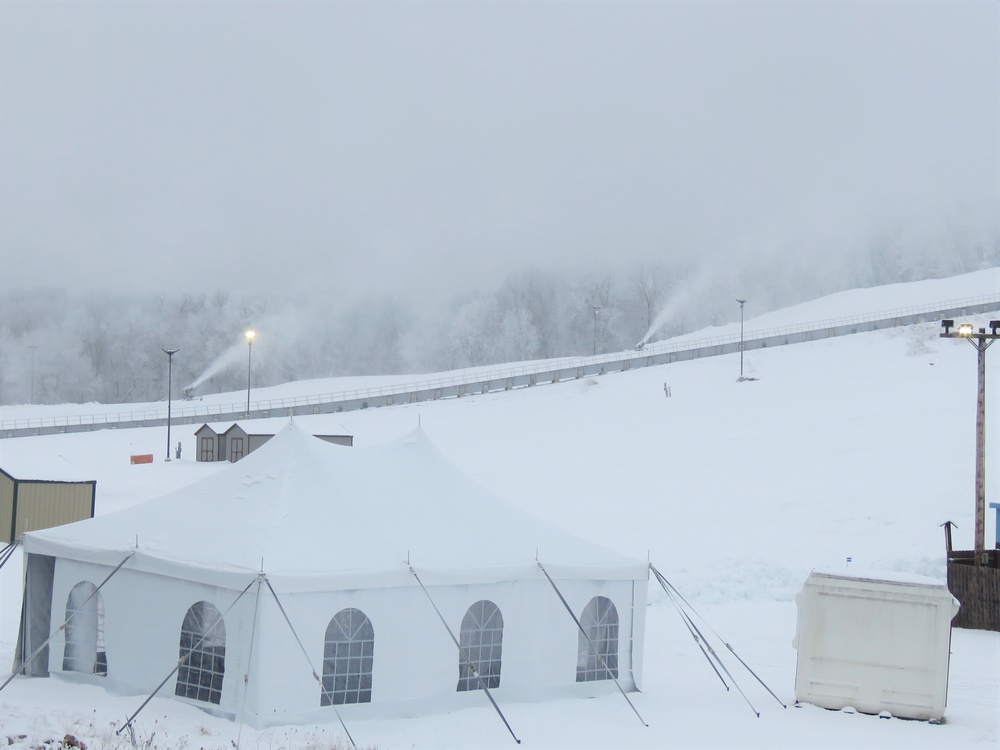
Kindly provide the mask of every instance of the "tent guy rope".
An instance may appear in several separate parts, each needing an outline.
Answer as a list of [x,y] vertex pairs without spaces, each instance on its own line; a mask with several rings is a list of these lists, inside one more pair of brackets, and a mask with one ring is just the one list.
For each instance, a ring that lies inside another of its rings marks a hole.
[[537,565],[543,573],[564,606],[589,644],[593,652],[597,657],[634,713],[645,726],[650,726],[644,720],[622,687],[617,678],[608,666],[606,662],[594,643],[559,589],[540,561],[536,561]]
[[261,576],[271,593],[284,619],[297,643],[311,670],[313,678],[319,683],[321,690],[329,701],[329,705],[333,708],[338,720],[353,748],[357,750],[357,746],[353,739],[333,701],[329,693],[318,674],[299,636],[291,622],[281,602],[266,576],[262,572]]
[[411,565],[408,570],[413,576],[426,596],[459,651],[462,661],[469,666],[476,677],[490,702],[517,744],[522,742],[516,735],[493,697],[486,683],[466,653],[429,593]]
[[5,565],[21,542],[21,537],[20,536],[0,550],[0,570]]
[[[754,671],[736,652],[731,645],[727,642],[699,615],[698,616],[706,625],[715,637],[726,646],[726,647],[739,662],[757,681],[783,708],[787,708],[787,706]],[[671,590],[675,595],[692,613],[698,614],[695,610],[679,591],[650,563],[650,568],[656,578],[669,597]],[[737,684],[730,674],[730,678],[734,684]],[[729,674],[728,669],[725,673]],[[718,662],[722,665],[721,661]]]
[[666,594],[671,602],[677,610],[682,620],[712,669],[719,678],[728,693],[730,689],[729,684],[719,671],[712,658],[716,654],[711,646],[688,614],[681,608],[674,595],[671,591],[665,588]]
[[259,576],[251,580],[230,605],[212,624],[191,647],[188,652],[179,658],[176,665],[148,696],[139,707],[126,721],[123,725],[116,730],[116,735],[127,729],[131,730],[132,723],[137,716],[150,702],[172,676],[176,673],[189,657],[208,637],[251,587]]
[[[715,651],[694,624],[690,617],[679,605],[674,595],[680,596],[651,563],[650,569],[678,611],[685,623],[699,635],[696,639],[701,638],[701,643],[708,651],[732,682],[734,686],[757,717],[760,718],[760,713],[751,702]],[[726,689],[729,689],[727,684]]]

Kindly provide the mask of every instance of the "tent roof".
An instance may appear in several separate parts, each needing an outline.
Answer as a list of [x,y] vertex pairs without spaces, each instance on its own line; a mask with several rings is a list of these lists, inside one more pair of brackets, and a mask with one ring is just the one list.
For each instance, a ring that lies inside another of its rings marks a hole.
[[463,583],[513,579],[538,574],[536,558],[552,573],[565,577],[608,579],[646,579],[646,564],[574,537],[527,514],[479,486],[441,455],[420,428],[392,445],[347,448],[324,442],[291,423],[263,446],[222,471],[182,489],[119,512],[25,535],[26,551],[115,565],[130,551],[137,550],[128,566],[219,585],[243,587],[261,569],[286,589],[316,590],[411,584],[410,564],[426,583]]

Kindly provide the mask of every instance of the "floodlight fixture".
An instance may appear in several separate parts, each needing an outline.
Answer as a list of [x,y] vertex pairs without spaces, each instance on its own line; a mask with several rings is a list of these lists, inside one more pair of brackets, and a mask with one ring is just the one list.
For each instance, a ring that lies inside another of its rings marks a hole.
[[941,326],[943,329],[943,335],[950,334],[951,330],[954,326],[954,320],[951,319],[941,320]]
[[968,323],[963,323],[958,326],[958,335],[962,337],[968,337],[972,336],[974,329],[973,325]]

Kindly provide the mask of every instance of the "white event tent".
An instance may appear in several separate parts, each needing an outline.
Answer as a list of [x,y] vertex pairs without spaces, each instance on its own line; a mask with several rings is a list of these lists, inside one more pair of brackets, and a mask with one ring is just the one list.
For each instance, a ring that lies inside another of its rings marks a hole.
[[471,705],[484,699],[482,688],[498,701],[593,695],[617,687],[629,692],[640,688],[648,565],[561,532],[484,490],[443,457],[420,429],[388,446],[350,448],[322,442],[291,423],[257,452],[189,487],[116,513],[25,535],[25,602],[15,668],[24,674],[90,681],[121,693],[167,695],[256,726],[329,720],[333,716],[401,716]]

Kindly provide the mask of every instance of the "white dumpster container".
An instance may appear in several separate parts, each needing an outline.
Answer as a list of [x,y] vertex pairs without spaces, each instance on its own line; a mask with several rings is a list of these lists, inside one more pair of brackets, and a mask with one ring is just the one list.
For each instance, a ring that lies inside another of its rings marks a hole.
[[833,710],[850,706],[861,712],[876,714],[886,711],[894,716],[921,720],[941,719],[946,705],[952,619],[960,607],[944,582],[922,576],[885,572],[812,572],[798,595],[798,625],[793,647],[797,648],[796,700]]

